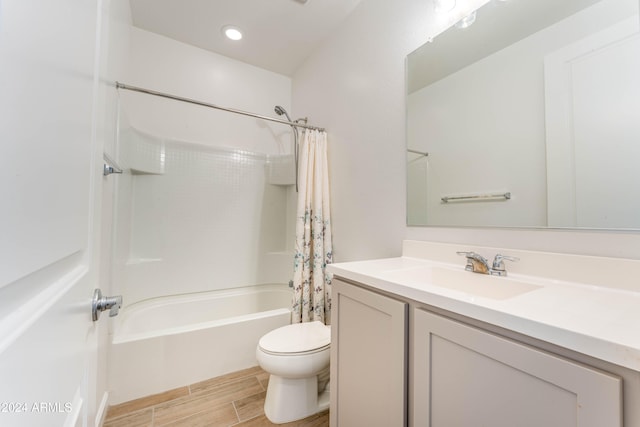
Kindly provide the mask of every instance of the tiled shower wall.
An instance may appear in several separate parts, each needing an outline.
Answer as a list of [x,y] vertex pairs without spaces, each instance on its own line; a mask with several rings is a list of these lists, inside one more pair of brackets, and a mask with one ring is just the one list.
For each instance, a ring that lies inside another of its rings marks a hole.
[[131,129],[121,133],[120,161],[128,172],[120,178],[116,209],[117,251],[114,275],[121,286],[128,303],[158,296],[197,292],[266,283],[281,283],[289,280],[292,267],[291,243],[288,238],[287,228],[292,222],[291,184],[293,180],[293,160],[291,155],[269,155],[227,148],[220,148],[151,136]]
[[[114,293],[122,294],[126,304],[158,296],[197,292],[267,283],[286,283],[292,276],[295,202],[292,156],[293,137],[288,126],[194,105],[122,90],[120,94],[120,127],[117,158],[128,173],[118,177],[114,231]],[[288,77],[264,70],[136,28],[132,28],[129,71],[124,83],[275,118],[274,105],[281,105],[291,113],[291,81]]]

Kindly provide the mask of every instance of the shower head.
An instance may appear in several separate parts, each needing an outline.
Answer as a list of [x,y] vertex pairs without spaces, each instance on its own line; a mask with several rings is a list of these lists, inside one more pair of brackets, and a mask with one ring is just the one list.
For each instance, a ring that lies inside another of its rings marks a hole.
[[274,110],[278,115],[282,115],[284,114],[289,122],[291,122],[291,120],[288,114],[284,108],[278,105],[276,106],[275,106]]
[[[295,174],[295,187],[297,193],[298,191],[298,149],[299,151],[298,142],[298,127],[294,124],[290,124],[293,131],[294,137],[294,157],[296,173]],[[285,115],[288,121],[292,123],[292,121],[285,109],[281,106],[277,105],[274,108],[275,113],[279,115]]]

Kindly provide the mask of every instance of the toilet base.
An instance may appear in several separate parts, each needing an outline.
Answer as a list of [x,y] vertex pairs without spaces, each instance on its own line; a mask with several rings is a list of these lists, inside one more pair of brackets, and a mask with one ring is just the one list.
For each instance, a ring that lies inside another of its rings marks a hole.
[[329,389],[327,386],[323,392],[318,393],[318,377],[293,379],[280,377],[276,375],[271,374],[269,380],[267,392],[265,400],[264,411],[267,418],[274,424],[280,424],[302,419],[325,410],[329,408]]

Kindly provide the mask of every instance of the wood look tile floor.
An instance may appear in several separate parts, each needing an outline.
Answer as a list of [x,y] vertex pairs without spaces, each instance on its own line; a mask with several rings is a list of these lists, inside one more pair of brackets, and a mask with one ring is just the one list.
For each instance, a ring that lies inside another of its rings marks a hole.
[[[155,427],[159,426],[204,427],[230,426],[251,427],[275,426],[265,417],[263,407],[269,375],[258,366],[165,392],[109,407],[103,427]],[[302,420],[279,425],[287,427],[329,427],[329,412],[325,411]]]

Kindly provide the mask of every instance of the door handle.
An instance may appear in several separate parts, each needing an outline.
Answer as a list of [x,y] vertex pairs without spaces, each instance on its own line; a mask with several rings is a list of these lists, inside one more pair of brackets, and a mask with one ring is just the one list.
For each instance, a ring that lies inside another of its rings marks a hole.
[[123,299],[120,295],[111,297],[107,297],[103,296],[100,289],[95,289],[94,292],[92,302],[92,317],[93,321],[98,321],[101,311],[109,310],[109,316],[112,317],[118,315],[120,307],[121,309]]

